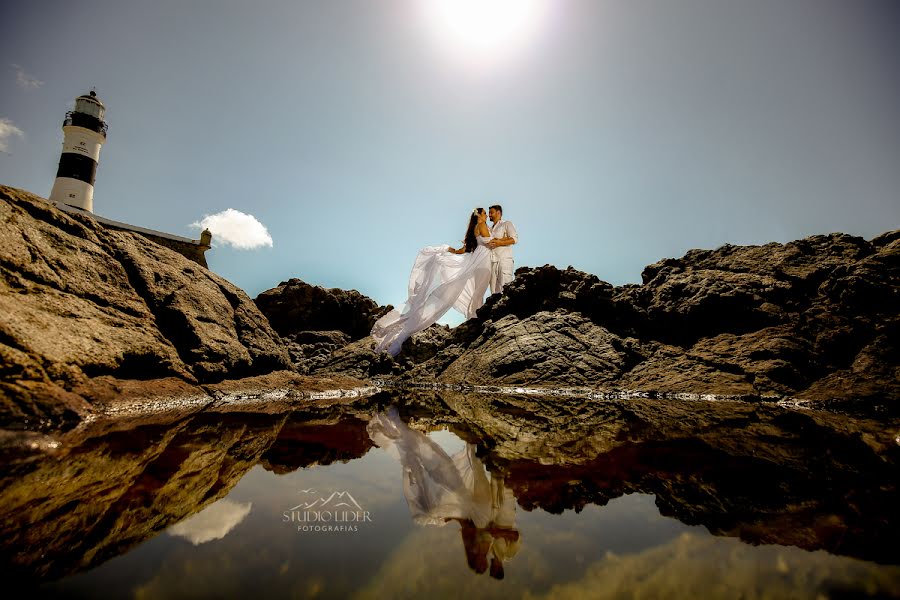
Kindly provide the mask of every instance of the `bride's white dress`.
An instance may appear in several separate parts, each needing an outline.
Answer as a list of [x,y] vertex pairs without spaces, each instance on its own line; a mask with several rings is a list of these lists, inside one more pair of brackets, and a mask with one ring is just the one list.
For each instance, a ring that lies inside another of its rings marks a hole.
[[450,254],[448,245],[426,247],[418,253],[409,280],[407,303],[399,309],[393,309],[376,322],[371,333],[376,342],[375,351],[386,351],[394,357],[398,354],[404,341],[413,334],[426,328],[443,316],[450,308],[454,308],[468,318],[474,317],[476,312],[483,304],[485,292],[490,282],[491,250],[486,245],[492,237],[477,236],[477,249],[472,252],[461,254]]
[[387,412],[375,414],[367,425],[367,431],[372,441],[400,461],[403,469],[403,489],[413,519],[417,524],[443,526],[451,518],[470,520],[479,528],[486,528],[500,512],[512,513],[512,525],[515,519],[515,500],[510,492],[502,497],[505,502],[501,510],[500,505],[494,507],[491,481],[481,460],[477,458],[475,445],[469,444],[451,457],[433,440],[421,432],[411,429],[400,419],[396,408],[392,407]]

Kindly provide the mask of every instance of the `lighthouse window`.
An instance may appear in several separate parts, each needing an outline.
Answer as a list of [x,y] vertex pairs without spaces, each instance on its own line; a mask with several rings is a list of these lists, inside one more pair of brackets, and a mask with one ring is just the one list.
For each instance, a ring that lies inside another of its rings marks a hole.
[[80,112],[96,117],[100,118],[100,111],[99,107],[95,103],[84,100],[78,100],[76,103],[76,111]]

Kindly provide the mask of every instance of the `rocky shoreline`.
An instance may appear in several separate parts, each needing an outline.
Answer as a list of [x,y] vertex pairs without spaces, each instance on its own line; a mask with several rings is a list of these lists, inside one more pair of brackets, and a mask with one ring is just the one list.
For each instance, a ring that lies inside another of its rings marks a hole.
[[[355,292],[315,288],[295,278],[257,296],[256,303],[288,343],[294,368],[309,375],[342,374],[362,378],[382,377],[402,381],[430,381],[476,385],[585,386],[599,391],[662,394],[688,393],[754,397],[772,396],[821,403],[839,401],[895,410],[900,396],[900,233],[899,229],[868,240],[843,234],[820,235],[788,243],[743,247],[727,245],[715,250],[692,250],[680,259],[666,259],[645,268],[641,284],[615,287],[586,272],[549,266],[517,269],[515,280],[500,295],[490,296],[476,317],[453,329],[436,325],[413,336],[396,359],[373,351],[373,341],[365,333],[386,309]],[[328,318],[318,321],[308,313],[313,295],[330,306]],[[364,327],[335,329],[335,325],[363,315],[368,319]],[[284,311],[307,312],[304,319],[286,319]],[[344,320],[333,314],[346,306]]]
[[466,385],[529,386],[538,389],[581,387],[597,393],[641,393],[657,399],[679,394],[788,399],[825,406],[830,402],[849,403],[864,410],[895,412],[900,393],[900,229],[869,240],[843,234],[818,235],[788,243],[698,250],[645,267],[640,285],[613,286],[588,273],[549,266],[518,269],[513,283],[500,295],[490,296],[476,317],[453,329],[435,325],[412,337],[397,358],[375,353],[368,333],[374,321],[388,310],[355,290],[324,289],[293,278],[251,300],[241,289],[172,251],[135,234],[109,229],[87,216],[68,214],[29,192],[0,185],[0,371],[0,429],[46,429],[70,427],[89,416],[181,404],[210,406],[227,398],[287,398],[302,404],[316,391],[364,389],[375,378],[394,383],[419,381]]
[[0,373],[0,429],[42,429],[69,428],[86,418],[142,410],[152,411],[159,406],[188,407],[213,405],[239,390],[245,399],[282,394],[298,402],[315,391],[342,389],[349,392],[367,383],[343,376],[304,377],[293,371],[286,347],[249,297],[236,286],[171,250],[132,233],[110,229],[87,216],[62,212],[43,199],[22,190],[0,186]]

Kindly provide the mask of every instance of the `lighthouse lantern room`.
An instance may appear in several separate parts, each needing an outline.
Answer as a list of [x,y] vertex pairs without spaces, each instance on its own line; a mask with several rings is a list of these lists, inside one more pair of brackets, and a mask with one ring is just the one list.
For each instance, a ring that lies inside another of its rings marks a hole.
[[93,90],[88,94],[76,98],[74,110],[67,113],[63,123],[64,141],[57,174],[49,199],[54,202],[68,205],[88,211],[93,213],[93,189],[101,146],[106,141],[107,125],[104,120],[105,107]]

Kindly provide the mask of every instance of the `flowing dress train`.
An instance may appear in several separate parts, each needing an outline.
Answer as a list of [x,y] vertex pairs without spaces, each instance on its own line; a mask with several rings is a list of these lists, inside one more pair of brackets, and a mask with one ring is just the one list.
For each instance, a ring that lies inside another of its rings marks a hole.
[[418,253],[409,278],[407,302],[399,309],[393,309],[376,322],[371,333],[376,342],[375,352],[387,352],[393,356],[399,354],[403,342],[413,334],[430,326],[443,316],[450,308],[454,308],[467,318],[472,318],[483,304],[485,292],[490,282],[491,264],[491,251],[486,244],[492,238],[478,236],[476,250],[463,254],[448,253],[449,245],[430,246],[423,249]]

